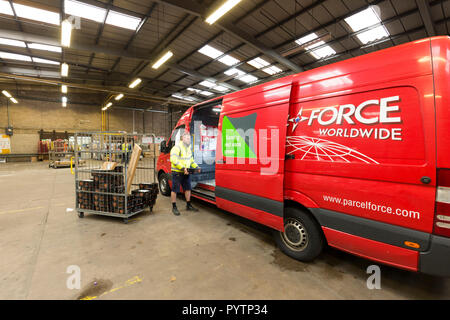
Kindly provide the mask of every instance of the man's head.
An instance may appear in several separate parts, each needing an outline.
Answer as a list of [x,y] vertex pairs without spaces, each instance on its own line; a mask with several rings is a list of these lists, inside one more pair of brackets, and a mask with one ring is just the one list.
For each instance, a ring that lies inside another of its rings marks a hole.
[[184,131],[181,137],[184,144],[186,145],[190,145],[191,139],[190,133],[186,131]]

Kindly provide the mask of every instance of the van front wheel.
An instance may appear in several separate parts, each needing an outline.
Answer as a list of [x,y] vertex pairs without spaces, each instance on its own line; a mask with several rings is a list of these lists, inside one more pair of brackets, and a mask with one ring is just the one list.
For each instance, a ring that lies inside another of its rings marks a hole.
[[324,244],[324,237],[321,229],[317,222],[309,215],[303,211],[293,208],[286,208],[285,212],[284,227],[284,232],[276,231],[274,233],[275,240],[279,248],[287,255],[297,260],[306,262],[314,260],[322,251]]
[[169,182],[169,177],[167,173],[161,173],[159,177],[159,187],[160,191],[163,196],[169,196],[171,193]]

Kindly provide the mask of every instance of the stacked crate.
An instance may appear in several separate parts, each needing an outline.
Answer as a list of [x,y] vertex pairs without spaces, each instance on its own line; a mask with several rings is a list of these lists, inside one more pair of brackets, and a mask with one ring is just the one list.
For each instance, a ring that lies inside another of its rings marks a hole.
[[90,192],[94,191],[94,180],[82,180],[77,183],[79,183],[78,200],[79,208],[83,209],[94,210],[95,210],[93,204],[93,193]]

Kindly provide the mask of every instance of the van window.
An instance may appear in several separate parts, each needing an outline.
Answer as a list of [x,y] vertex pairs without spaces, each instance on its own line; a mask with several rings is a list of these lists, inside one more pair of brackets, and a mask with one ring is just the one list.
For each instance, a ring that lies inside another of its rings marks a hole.
[[171,148],[175,145],[180,141],[182,133],[185,131],[185,125],[181,125],[175,129],[174,130],[170,139],[168,146]]

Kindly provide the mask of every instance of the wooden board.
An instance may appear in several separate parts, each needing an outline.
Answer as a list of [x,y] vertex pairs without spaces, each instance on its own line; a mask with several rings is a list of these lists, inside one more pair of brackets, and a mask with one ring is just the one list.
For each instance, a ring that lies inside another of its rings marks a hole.
[[128,194],[131,194],[131,188],[132,182],[134,178],[135,173],[140,157],[142,150],[139,145],[135,144],[133,150],[131,157],[131,158],[128,164],[127,175],[127,189],[126,189]]
[[117,165],[117,163],[115,162],[109,162],[107,161],[103,163],[101,169],[104,170],[114,170]]

